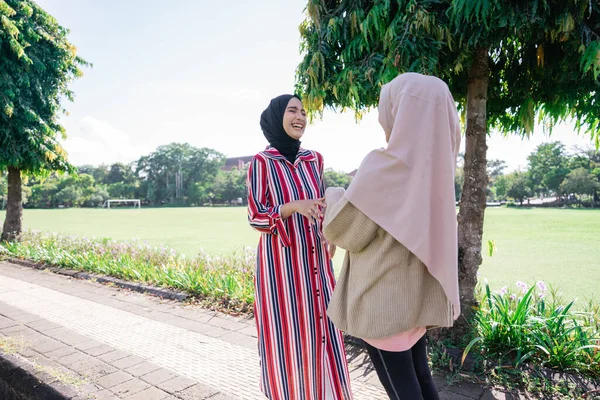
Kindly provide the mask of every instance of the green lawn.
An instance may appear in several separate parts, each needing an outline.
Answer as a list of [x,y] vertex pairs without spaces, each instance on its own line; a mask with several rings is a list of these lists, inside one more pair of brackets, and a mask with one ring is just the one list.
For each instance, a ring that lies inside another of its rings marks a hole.
[[[129,240],[137,238],[154,245],[171,247],[188,255],[197,254],[201,249],[212,254],[223,254],[241,249],[246,246],[257,246],[258,234],[248,226],[245,208],[153,208],[131,209],[74,209],[34,210],[24,210],[24,224],[25,228],[55,232],[71,235],[80,235],[101,238],[110,238],[118,240]],[[1,221],[4,213],[0,213]]]
[[497,288],[505,284],[513,285],[518,280],[529,282],[541,280],[560,287],[567,298],[577,298],[581,299],[593,297],[599,301],[600,287],[600,210],[517,209],[502,208],[487,210],[484,234],[484,243],[487,254],[487,240],[496,241],[497,251],[491,258],[485,253],[480,278],[487,278],[493,287]]
[[[506,284],[513,285],[518,280],[533,282],[540,280],[560,286],[567,298],[581,298],[590,297],[600,289],[600,211],[535,209],[527,210],[496,208],[487,210],[484,241],[487,254],[487,240],[495,240],[497,251],[492,258],[484,254],[484,263],[481,269],[481,278],[487,278],[494,289]],[[258,234],[247,225],[245,208],[143,208],[139,210],[112,209],[25,210],[24,215],[25,226],[32,229],[54,231],[59,233],[111,238],[121,240],[139,238],[155,245],[167,245],[191,256],[202,249],[209,253],[226,253],[257,244]],[[336,266],[341,263],[342,255],[341,250],[335,258]]]

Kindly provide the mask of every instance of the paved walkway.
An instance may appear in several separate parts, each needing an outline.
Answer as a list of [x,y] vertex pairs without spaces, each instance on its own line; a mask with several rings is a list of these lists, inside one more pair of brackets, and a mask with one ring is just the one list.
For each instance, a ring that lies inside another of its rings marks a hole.
[[[81,280],[0,261],[0,343],[7,353],[0,355],[35,373],[40,380],[50,383],[70,399],[184,399],[189,400],[264,399],[258,388],[259,375],[255,327],[252,320],[232,317],[200,308],[123,290],[89,281]],[[348,353],[355,400],[369,400],[388,399],[363,352],[349,346]],[[476,385],[446,386],[443,378],[435,377],[442,399],[484,399],[505,398]]]

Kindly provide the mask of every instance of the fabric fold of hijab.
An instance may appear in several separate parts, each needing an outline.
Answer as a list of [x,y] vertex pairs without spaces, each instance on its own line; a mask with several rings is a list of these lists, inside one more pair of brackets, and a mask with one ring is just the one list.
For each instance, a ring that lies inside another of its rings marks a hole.
[[281,155],[285,157],[293,165],[297,156],[301,143],[299,140],[294,139],[287,134],[283,126],[283,118],[288,104],[291,99],[295,97],[300,99],[297,95],[284,94],[271,100],[270,105],[262,112],[260,120],[260,125],[264,135],[270,145],[279,151]]
[[440,283],[453,307],[454,318],[460,315],[458,280],[457,218],[456,214],[454,181],[457,156],[461,138],[459,119],[455,103],[447,85],[439,78],[406,72],[382,87],[379,105],[379,121],[389,139],[387,148],[373,151],[366,156],[345,196],[349,201],[406,247],[426,265],[431,275]]

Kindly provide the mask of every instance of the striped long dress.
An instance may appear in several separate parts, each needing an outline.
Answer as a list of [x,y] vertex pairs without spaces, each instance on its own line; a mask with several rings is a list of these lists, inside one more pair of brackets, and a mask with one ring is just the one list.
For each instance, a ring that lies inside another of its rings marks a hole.
[[250,225],[262,233],[258,248],[255,281],[255,318],[257,327],[261,374],[261,390],[270,400],[351,400],[350,382],[342,335],[327,318],[326,311],[334,286],[335,280],[320,222],[316,225],[311,224],[308,219],[297,213],[284,220],[280,216],[280,205],[297,200],[322,198],[323,194],[323,162],[321,154],[301,148],[293,166],[272,146],[253,158],[248,174],[248,216]]

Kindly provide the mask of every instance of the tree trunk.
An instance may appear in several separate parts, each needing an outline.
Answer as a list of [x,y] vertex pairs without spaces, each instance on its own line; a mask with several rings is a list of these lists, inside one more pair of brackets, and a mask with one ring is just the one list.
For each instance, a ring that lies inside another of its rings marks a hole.
[[16,241],[22,230],[22,193],[21,170],[9,166],[8,171],[8,183],[7,198],[6,215],[3,227],[3,231],[1,237],[1,241]]
[[475,289],[477,282],[477,273],[482,260],[481,254],[484,217],[486,205],[486,190],[487,184],[486,159],[487,147],[486,142],[487,128],[486,112],[489,71],[488,48],[480,48],[476,50],[468,81],[466,136],[466,145],[464,167],[464,182],[458,218],[458,267],[460,295],[462,314],[451,331],[451,335],[455,342],[467,338],[473,313],[477,303],[475,296]]

